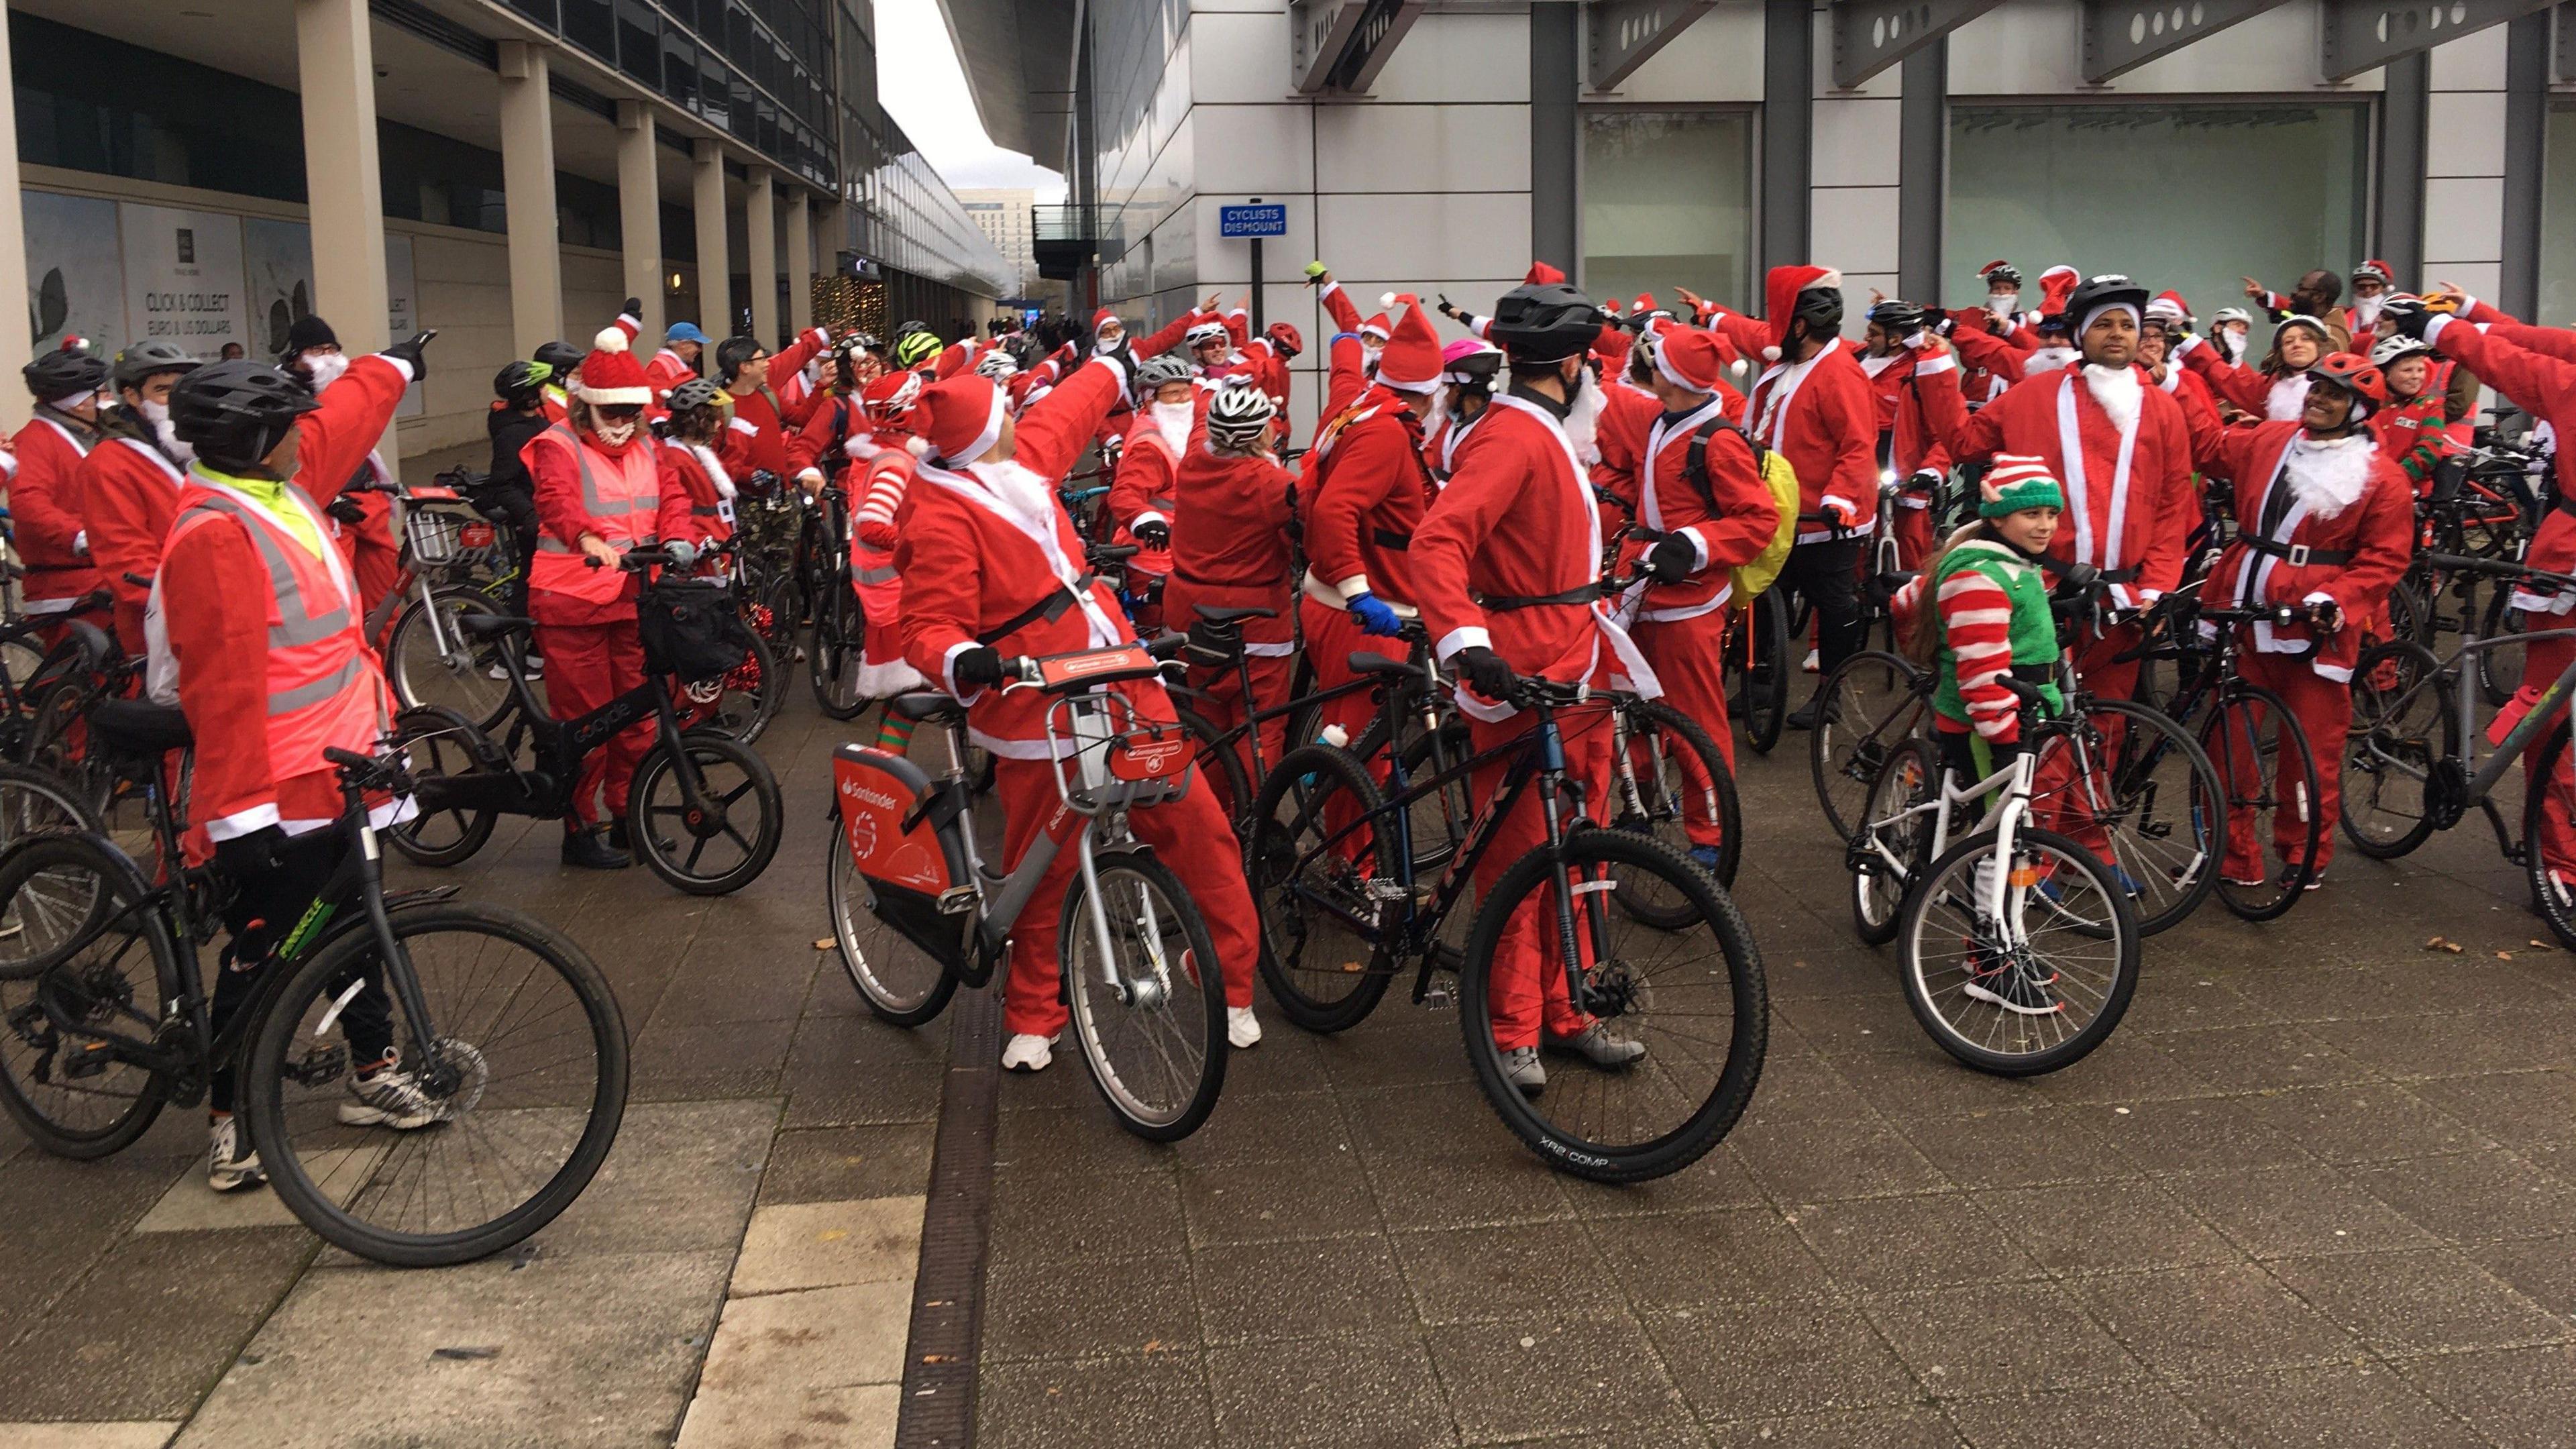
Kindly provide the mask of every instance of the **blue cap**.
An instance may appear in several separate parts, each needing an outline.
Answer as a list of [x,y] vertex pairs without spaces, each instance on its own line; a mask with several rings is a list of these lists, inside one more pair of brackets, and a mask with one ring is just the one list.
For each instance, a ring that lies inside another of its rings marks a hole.
[[697,325],[691,322],[683,321],[674,323],[666,330],[665,342],[689,342],[704,345],[710,341]]

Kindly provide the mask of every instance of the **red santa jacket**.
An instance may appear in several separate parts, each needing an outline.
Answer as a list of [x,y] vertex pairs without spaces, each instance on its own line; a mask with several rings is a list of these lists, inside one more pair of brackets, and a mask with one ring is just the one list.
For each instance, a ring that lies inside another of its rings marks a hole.
[[1216,455],[1205,448],[1202,433],[1186,451],[1173,485],[1177,508],[1173,520],[1172,570],[1164,597],[1164,616],[1174,628],[1187,628],[1197,608],[1271,608],[1277,617],[1244,619],[1241,625],[1248,653],[1267,657],[1292,653],[1295,603],[1288,532],[1296,479],[1268,456]]
[[[1877,479],[1877,409],[1869,381],[1848,344],[1836,339],[1804,363],[1774,362],[1760,375],[1747,397],[1749,432],[1790,461],[1800,480],[1802,516],[1818,514],[1834,503],[1858,518],[1853,533],[1867,534],[1875,525]],[[1758,358],[1770,344],[1767,327],[1733,312],[1715,314],[1716,329],[1741,351]],[[1797,540],[1808,543],[1834,536],[1823,524],[1801,524]]]
[[1318,437],[1322,420],[1329,420],[1358,400],[1371,385],[1366,349],[1358,335],[1364,320],[1336,279],[1323,284],[1320,299],[1336,329],[1328,344],[1326,395],[1319,416]]
[[818,396],[786,443],[788,475],[800,478],[810,471],[826,477],[838,476],[850,460],[849,443],[868,434],[869,426],[854,395],[835,393]]
[[[1054,493],[1126,385],[1125,370],[1114,360],[1095,357],[1019,418],[1011,460],[970,464],[960,472],[918,463],[900,520],[895,566],[904,580],[900,627],[906,661],[968,706],[970,736],[994,754],[1013,759],[1047,759],[1045,718],[1054,697],[1035,690],[962,689],[952,672],[956,656],[981,644],[1010,655],[1045,656],[1133,641],[1114,593],[1084,570],[1084,546]],[[1121,687],[1145,709],[1166,720],[1173,716],[1159,685],[1149,682]]]
[[29,614],[60,613],[98,586],[99,577],[87,547],[82,462],[101,440],[96,429],[39,405],[37,414],[11,441],[18,468],[9,485],[8,496],[16,547],[28,572],[23,584]]
[[1191,424],[1177,446],[1161,428],[1151,402],[1135,410],[1135,419],[1124,438],[1109,493],[1103,499],[1115,530],[1131,530],[1139,523],[1156,520],[1170,526],[1175,505],[1174,483],[1183,453],[1204,421],[1207,401],[1204,391],[1193,391]]
[[2199,374],[2218,397],[2261,420],[2296,422],[2303,407],[2308,381],[2304,373],[2276,376],[2256,368],[2230,363],[2220,357],[2215,347],[2202,338],[2192,335],[2178,343],[2178,355],[2183,364]]
[[[2497,328],[2454,317],[2436,317],[2424,334],[2442,356],[2458,361],[2512,403],[2537,419],[2548,421],[2559,439],[2576,438],[2576,362],[2561,360],[2495,334]],[[2576,572],[2576,515],[2563,504],[2546,512],[2524,557],[2532,567],[2558,573]],[[2560,616],[2576,610],[2576,590],[2548,596],[2518,589],[2512,602],[2527,612]],[[2576,498],[2576,447],[2558,447],[2553,462],[2560,498]]]
[[2341,609],[2346,626],[2317,640],[2310,625],[2253,625],[2253,647],[2259,652],[2296,654],[2316,646],[2312,667],[2325,678],[2348,683],[2367,623],[2380,617],[2390,589],[2412,561],[2413,489],[2367,432],[2322,445],[2306,438],[2299,422],[2268,422],[2231,430],[2207,471],[2233,483],[2239,532],[2222,552],[2205,586],[2204,602],[2226,605],[2303,605],[2327,598]]
[[[1858,358],[1879,400],[1881,427],[1890,437],[1889,465],[1901,481],[1921,471],[1948,473],[1951,464],[1947,451],[1931,434],[1914,380],[1915,355],[1901,350],[1879,359]],[[1908,495],[1900,501],[1911,507],[1928,507],[1929,500]]]
[[2138,414],[2124,429],[2094,396],[2084,368],[2058,370],[2026,380],[1972,416],[1966,412],[1954,357],[1946,354],[1917,362],[1927,420],[1955,459],[1978,462],[1997,452],[2042,456],[2067,490],[2068,508],[2049,552],[2102,569],[2122,607],[2140,607],[2178,586],[2188,537],[2200,517],[2192,480],[2193,446],[2180,406],[2162,391],[2138,381]]
[[694,365],[682,359],[671,349],[665,346],[645,366],[645,375],[656,404],[655,413],[667,411],[667,395],[670,389],[699,375]]
[[[1750,445],[1732,425],[1709,430],[1704,447],[1705,479],[1694,481],[1687,466],[1693,438],[1712,421],[1725,421],[1725,399],[1714,397],[1704,406],[1683,414],[1659,413],[1646,442],[1646,460],[1652,483],[1641,495],[1638,521],[1647,531],[1688,536],[1698,554],[1695,572],[1676,584],[1647,584],[1637,602],[1639,620],[1658,622],[1693,618],[1724,606],[1731,599],[1731,568],[1754,559],[1776,534],[1778,507],[1760,476]],[[1641,536],[1626,550],[1631,565],[1651,547]]]
[[[773,385],[746,393],[726,393],[732,410],[724,451],[726,466],[740,478],[755,470],[767,471],[783,479],[791,475],[786,444],[788,431],[792,424],[789,409]],[[770,376],[783,377],[800,370],[810,358],[828,344],[828,334],[820,327],[809,330],[769,359]]]
[[[2022,376],[2019,359],[2033,349],[2017,332],[2000,336],[1989,329],[1994,314],[1987,308],[1952,309],[1948,314],[1954,325],[1951,336],[1963,371],[1961,388],[1971,406],[1981,406],[1997,397]],[[1999,351],[1979,345],[1991,341]]]
[[[733,536],[735,525],[733,504],[736,489],[715,448],[670,439],[660,445],[667,457],[662,470],[679,483],[680,488],[663,490],[656,516],[656,536],[663,542],[684,540],[705,548],[722,544]],[[713,561],[698,572],[713,574],[723,572]]]
[[1410,542],[1421,521],[1430,489],[1421,465],[1421,428],[1399,393],[1373,384],[1359,399],[1319,427],[1300,497],[1304,543],[1310,563],[1303,585],[1306,595],[1337,609],[1364,591],[1408,613],[1416,597],[1409,559]]
[[[671,450],[640,429],[622,448],[611,451],[593,435],[551,428],[530,439],[520,454],[531,478],[536,510],[542,532],[578,561],[583,536],[592,534],[622,546],[647,544],[655,540],[638,537],[641,522],[603,520],[590,513],[575,447],[585,450],[595,477],[620,464],[631,451],[645,450],[651,464],[655,494],[654,528],[673,516],[685,518],[694,504]],[[634,579],[621,576],[613,587],[601,576],[547,562],[565,555],[540,553],[533,566],[531,608],[540,624],[590,628],[634,618]]]
[[[1590,481],[1619,497],[1633,512],[1640,498],[1647,437],[1664,410],[1653,393],[1625,381],[1601,382],[1602,405],[1594,433],[1599,459],[1589,470]],[[1615,528],[1621,520],[1604,511],[1604,527]]]

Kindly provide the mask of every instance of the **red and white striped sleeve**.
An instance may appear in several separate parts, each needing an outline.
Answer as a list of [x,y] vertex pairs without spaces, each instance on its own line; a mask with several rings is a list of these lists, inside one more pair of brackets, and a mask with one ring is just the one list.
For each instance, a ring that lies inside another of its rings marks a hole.
[[2018,741],[2018,699],[1998,681],[2011,670],[2011,600],[1994,579],[1974,568],[1963,568],[1944,580],[1937,594],[1945,644],[1955,656],[1959,691],[1973,728],[1992,744]]
[[856,516],[856,532],[861,541],[873,548],[892,548],[896,538],[895,519],[910,479],[910,470],[902,467],[879,467],[871,470],[867,489]]

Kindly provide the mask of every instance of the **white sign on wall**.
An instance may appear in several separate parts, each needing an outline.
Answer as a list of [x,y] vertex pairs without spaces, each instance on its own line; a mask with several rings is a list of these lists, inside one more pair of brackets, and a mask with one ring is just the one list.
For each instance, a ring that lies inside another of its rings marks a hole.
[[313,264],[309,228],[306,223],[254,217],[243,220],[248,312],[252,333],[247,349],[252,356],[271,361],[283,351],[291,324],[313,313]]
[[245,280],[241,218],[231,215],[120,203],[119,214],[125,275],[128,340],[170,340],[202,358],[215,358],[225,343],[251,344],[243,293]]
[[29,191],[22,194],[28,272],[28,302],[33,342],[38,351],[51,349],[67,335],[84,336],[108,354],[128,342],[124,275],[117,242],[117,204],[108,200]]

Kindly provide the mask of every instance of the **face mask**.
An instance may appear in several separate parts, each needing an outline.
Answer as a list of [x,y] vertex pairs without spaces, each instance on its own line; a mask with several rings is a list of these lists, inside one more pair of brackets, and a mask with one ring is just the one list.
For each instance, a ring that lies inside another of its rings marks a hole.
[[635,418],[612,420],[593,414],[592,429],[599,441],[611,448],[623,447],[634,437],[639,429],[641,419]]
[[2001,293],[1990,293],[1987,304],[1988,310],[1998,317],[2010,317],[2017,308],[2018,292],[2003,292]]
[[318,395],[345,373],[350,361],[346,354],[326,352],[308,352],[300,360],[308,375],[314,392]]
[[1377,368],[1382,350],[1382,344],[1364,341],[1363,348],[1364,368],[1372,372]]

